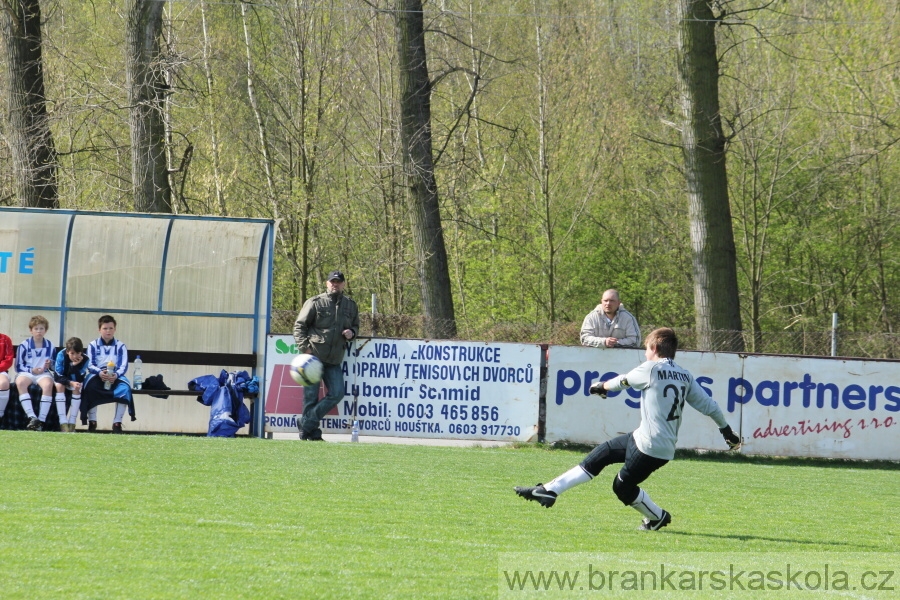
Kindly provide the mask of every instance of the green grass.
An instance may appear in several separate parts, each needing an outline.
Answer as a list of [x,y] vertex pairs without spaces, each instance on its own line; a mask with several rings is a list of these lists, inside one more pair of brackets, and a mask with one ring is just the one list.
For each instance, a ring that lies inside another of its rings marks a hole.
[[635,531],[641,516],[618,502],[611,490],[612,470],[564,495],[550,511],[516,497],[511,487],[547,480],[580,461],[583,453],[535,448],[463,448],[158,436],[0,432],[0,560],[4,570],[1,598],[481,598],[498,596],[498,558],[504,553],[677,552],[804,552],[859,553],[892,552],[898,546],[898,465],[862,466],[813,462],[680,457],[652,476],[644,488],[675,516],[672,526],[658,533]]

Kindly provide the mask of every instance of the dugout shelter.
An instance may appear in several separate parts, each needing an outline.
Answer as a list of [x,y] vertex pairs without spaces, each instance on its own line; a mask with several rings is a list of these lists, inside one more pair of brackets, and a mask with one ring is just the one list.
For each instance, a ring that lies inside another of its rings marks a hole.
[[[183,390],[192,378],[227,370],[246,370],[260,378],[261,396],[254,406],[251,434],[263,436],[266,336],[269,326],[273,272],[274,222],[270,220],[181,215],[97,212],[0,207],[0,330],[18,344],[29,336],[28,321],[39,313],[51,322],[47,337],[59,348],[72,336],[80,337],[86,345],[98,336],[97,318],[110,313],[118,320],[117,337],[127,345],[131,361],[142,352],[144,378],[160,373],[169,387]],[[125,424],[128,431],[205,433],[210,411],[190,397],[170,396],[168,401],[142,395],[136,396],[137,421]]]

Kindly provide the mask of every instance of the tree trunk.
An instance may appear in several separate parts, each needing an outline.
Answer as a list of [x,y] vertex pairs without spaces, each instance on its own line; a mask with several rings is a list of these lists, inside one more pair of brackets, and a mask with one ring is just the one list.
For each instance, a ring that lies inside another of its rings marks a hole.
[[43,72],[42,51],[41,16],[39,0],[0,0],[0,29],[5,40],[7,60],[9,143],[13,166],[15,187],[21,207],[58,208],[57,155],[47,113]]
[[[679,83],[683,115],[682,134],[684,169],[687,185],[692,253],[696,325],[700,349],[735,351],[743,350],[743,341],[738,333],[741,329],[736,263],[736,255],[728,193],[724,140],[719,109],[718,81],[719,69],[715,32],[717,22],[707,0],[678,0],[679,20]],[[718,330],[719,340],[714,339]]]
[[248,4],[247,0],[241,0],[241,13],[246,55],[247,92],[250,105],[256,120],[258,133],[260,140],[261,160],[266,179],[269,205],[271,209],[273,218],[277,220],[280,218],[278,206],[276,202],[273,162],[269,148],[268,134],[266,128],[266,122],[261,111],[256,92],[256,75],[254,66],[250,33],[248,22]]
[[165,146],[164,105],[167,91],[163,67],[160,60],[160,39],[162,31],[162,14],[165,3],[152,0],[126,0],[126,83],[128,96],[132,162],[132,183],[135,210],[141,212],[172,213],[171,192]]
[[[537,204],[540,208],[539,214],[545,229],[547,245],[547,262],[546,267],[548,299],[548,316],[551,324],[556,322],[555,270],[556,256],[552,210],[551,183],[551,171],[548,156],[548,142],[547,138],[548,122],[547,108],[549,91],[545,75],[545,61],[543,40],[544,32],[539,19],[535,29],[536,42],[537,112],[537,124],[538,163],[533,170],[539,189],[536,193],[538,197]],[[539,14],[540,8],[535,1],[535,13]]]
[[225,199],[222,182],[218,120],[215,92],[216,92],[210,59],[210,44],[206,13],[206,2],[202,0],[200,4],[201,14],[201,22],[203,38],[203,65],[206,82],[207,104],[207,119],[210,129],[211,159],[215,197],[215,205],[220,216],[228,216],[228,209]]
[[408,200],[425,320],[425,335],[432,338],[449,338],[457,335],[448,264],[440,214],[437,188],[435,180],[432,147],[430,101],[431,86],[427,69],[422,4],[421,0],[397,0],[395,13],[399,68],[399,84],[401,99],[401,132],[404,167],[408,184]]

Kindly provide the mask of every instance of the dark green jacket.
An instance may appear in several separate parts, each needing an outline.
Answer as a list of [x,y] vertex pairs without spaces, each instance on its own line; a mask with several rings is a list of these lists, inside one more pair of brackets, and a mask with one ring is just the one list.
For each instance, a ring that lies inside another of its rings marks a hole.
[[358,335],[359,327],[358,307],[355,301],[343,294],[338,295],[336,299],[326,292],[308,299],[304,304],[296,320],[293,333],[299,352],[304,354],[308,349],[324,363],[334,365],[341,364],[344,356],[345,344],[348,340],[341,334],[344,329],[352,329],[354,338]]

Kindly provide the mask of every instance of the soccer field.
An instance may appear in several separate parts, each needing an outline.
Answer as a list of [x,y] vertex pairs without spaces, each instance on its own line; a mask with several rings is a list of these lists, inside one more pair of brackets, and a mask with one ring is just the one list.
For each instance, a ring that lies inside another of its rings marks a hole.
[[[582,452],[533,448],[461,448],[163,436],[64,434],[2,431],[1,435],[0,556],[4,569],[1,598],[396,598],[603,597],[584,587],[586,573],[571,592],[527,593],[532,583],[508,582],[547,557],[547,565],[568,564],[609,552],[619,557],[694,556],[701,562],[716,554],[770,555],[780,561],[794,555],[844,557],[858,567],[884,558],[898,547],[900,492],[898,466],[734,458],[677,458],[644,484],[657,502],[673,514],[673,524],[659,532],[637,532],[640,514],[618,502],[611,490],[612,470],[604,471],[597,480],[565,493],[551,510],[518,498],[511,488],[545,481],[582,460]],[[895,591],[874,591],[852,597],[897,598],[900,570],[890,583]],[[887,570],[888,564],[873,564],[874,572]]]

